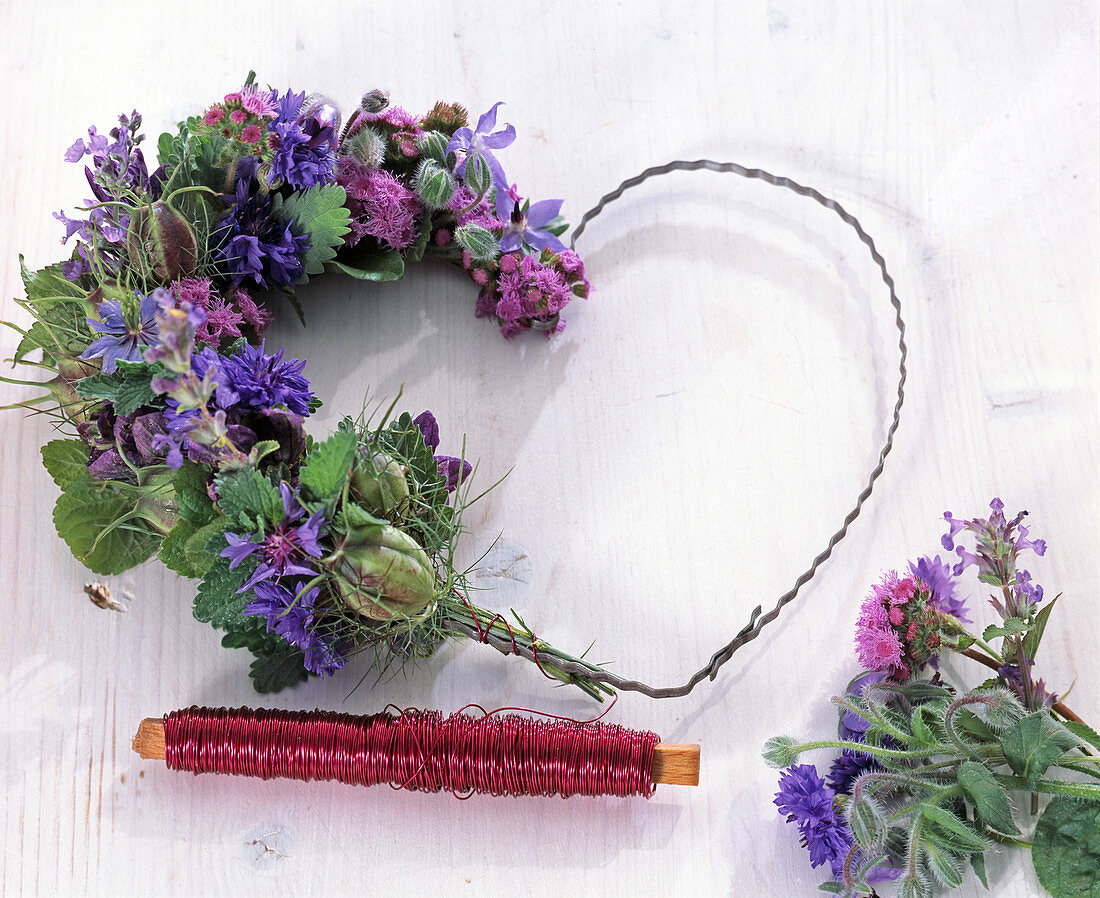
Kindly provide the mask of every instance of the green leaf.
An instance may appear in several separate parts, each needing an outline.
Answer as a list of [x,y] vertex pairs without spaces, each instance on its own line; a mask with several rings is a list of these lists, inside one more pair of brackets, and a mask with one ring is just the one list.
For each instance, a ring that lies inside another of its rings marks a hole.
[[330,270],[340,271],[360,280],[383,282],[400,280],[404,277],[405,269],[403,258],[398,251],[391,251],[367,253],[353,253],[342,259],[335,259],[326,264]]
[[924,858],[935,879],[942,885],[950,889],[958,888],[962,883],[962,860],[959,854],[932,841],[927,840],[922,844]]
[[375,516],[357,504],[350,502],[338,513],[337,520],[340,526],[346,530],[370,527],[383,527],[390,523],[386,520]]
[[240,627],[244,608],[252,598],[251,590],[238,594],[238,590],[255,569],[256,561],[248,557],[234,569],[229,568],[230,560],[216,555],[206,573],[194,599],[193,614],[198,621],[211,623],[216,628]]
[[911,730],[919,745],[924,746],[932,746],[936,741],[934,734],[924,718],[926,712],[924,706],[919,706],[913,710],[910,720]]
[[264,475],[254,468],[245,468],[217,475],[216,480],[219,503],[224,513],[232,520],[249,529],[257,528],[265,523],[272,526],[280,524],[285,515],[282,499],[279,490]]
[[845,888],[839,883],[834,881],[831,881],[820,884],[818,888],[820,891],[832,894],[844,894]]
[[1026,631],[1029,629],[1030,625],[1018,617],[1011,617],[1004,620],[1001,626],[993,625],[989,625],[983,632],[983,640],[988,642],[997,637],[1004,636]]
[[1045,711],[1038,711],[1025,716],[1009,728],[999,740],[1009,765],[1014,772],[1026,779],[1029,788],[1033,788],[1043,773],[1069,749],[1077,744],[1077,738]]
[[[985,742],[997,742],[997,736],[987,724],[967,709],[961,709],[953,717],[954,722],[965,732]],[[998,682],[994,679],[993,683]]]
[[969,860],[974,873],[985,888],[989,889],[987,877],[985,859],[984,853],[974,853],[969,855]]
[[55,506],[53,517],[58,534],[69,546],[75,557],[96,573],[107,575],[120,573],[142,562],[155,552],[162,537],[133,514],[138,506],[140,495],[136,488],[121,484],[88,480],[75,480],[68,485]]
[[35,304],[45,301],[67,301],[75,299],[83,302],[86,292],[76,283],[70,281],[64,276],[62,263],[57,263],[37,271],[31,272],[25,264],[24,257],[20,254],[19,259],[21,274],[28,300]]
[[1062,723],[1069,731],[1082,740],[1088,743],[1094,747],[1100,750],[1100,735],[1094,730],[1086,724],[1077,721],[1067,720]]
[[1059,597],[1055,597],[1036,615],[1033,627],[1026,635],[1023,642],[1023,649],[1028,658],[1035,659],[1049,617]]
[[343,488],[356,455],[358,442],[355,435],[348,432],[337,432],[323,442],[317,445],[310,451],[301,467],[299,481],[302,491],[310,498],[317,501],[323,501]]
[[346,193],[342,186],[329,184],[294,193],[280,201],[278,193],[272,209],[287,220],[293,233],[298,236],[308,236],[310,246],[303,259],[305,274],[299,278],[298,283],[306,283],[309,275],[322,274],[324,263],[335,259],[337,247],[342,246],[344,237],[350,230],[350,213],[345,207]]
[[1054,898],[1098,898],[1100,894],[1100,804],[1056,796],[1046,807],[1035,829],[1032,844],[1032,860],[1039,881]]
[[273,693],[294,685],[308,678],[308,673],[304,666],[304,656],[300,649],[290,649],[284,653],[257,657],[250,666],[250,674],[255,690],[259,693]]
[[992,772],[982,764],[974,761],[965,761],[959,766],[958,781],[966,797],[984,824],[999,832],[1007,834],[1017,834],[1019,830],[1012,816],[1011,809],[1006,791],[997,783]]
[[189,521],[182,517],[164,539],[161,545],[158,557],[169,569],[185,577],[193,578],[201,576],[191,565],[186,557],[185,546],[188,539],[195,534],[196,527]]
[[924,832],[931,841],[953,851],[964,852],[985,851],[990,847],[990,843],[954,814],[943,808],[926,802],[919,805],[920,814],[927,822]]
[[222,549],[226,547],[224,535],[228,522],[227,518],[220,516],[214,521],[209,523],[198,529],[188,538],[184,548],[184,554],[191,569],[195,572],[192,576],[203,577],[207,573]]
[[77,480],[89,479],[87,468],[90,458],[89,446],[82,440],[53,440],[44,445],[41,450],[43,464],[57,485],[63,490]]
[[144,364],[119,361],[117,370],[110,374],[102,374],[81,379],[76,386],[77,393],[84,398],[111,401],[116,415],[132,415],[138,408],[154,403],[159,395],[150,386],[156,373],[152,367]]
[[176,499],[181,518],[186,519],[197,528],[206,524],[218,517],[218,512],[214,507],[207,490],[207,479],[212,470],[205,466],[186,462],[173,474],[173,482],[176,494]]

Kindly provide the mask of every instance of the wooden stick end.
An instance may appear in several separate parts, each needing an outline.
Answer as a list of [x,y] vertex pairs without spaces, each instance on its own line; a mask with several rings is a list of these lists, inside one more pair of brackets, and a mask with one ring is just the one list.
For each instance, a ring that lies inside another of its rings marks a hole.
[[163,718],[146,718],[141,723],[132,741],[133,750],[144,759],[153,759],[164,760],[166,756],[165,745],[165,732]]
[[699,744],[679,743],[658,743],[655,748],[651,771],[653,782],[663,784],[698,786],[700,771],[700,748]]

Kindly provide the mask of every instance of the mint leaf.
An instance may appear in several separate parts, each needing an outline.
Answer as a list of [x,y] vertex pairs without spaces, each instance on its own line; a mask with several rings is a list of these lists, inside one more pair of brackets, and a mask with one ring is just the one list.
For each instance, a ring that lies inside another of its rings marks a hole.
[[155,372],[152,367],[142,364],[130,364],[120,361],[116,372],[84,378],[77,383],[76,388],[78,394],[84,398],[110,401],[117,415],[130,415],[141,407],[154,403],[159,395],[151,387]]
[[331,270],[340,271],[360,280],[383,282],[399,280],[404,277],[405,271],[404,262],[400,253],[395,251],[349,253],[345,258],[328,262],[327,267]]
[[1054,798],[1046,807],[1035,829],[1032,845],[1032,860],[1039,882],[1055,898],[1096,898],[1100,895],[1100,805],[1061,796]]
[[70,483],[58,500],[53,513],[54,524],[60,537],[68,544],[75,557],[95,573],[106,575],[117,574],[146,560],[158,547],[162,535],[152,530],[135,515],[140,496],[135,494],[136,488],[121,484],[86,480],[77,480]]
[[358,443],[355,435],[348,432],[336,432],[324,442],[313,447],[301,467],[299,483],[302,490],[310,498],[317,501],[323,501],[342,488],[347,479],[350,468],[354,461]]
[[222,516],[198,529],[187,539],[183,551],[188,564],[195,573],[191,576],[201,577],[205,576],[222,549],[226,548],[227,542],[223,539],[228,519]]
[[255,569],[256,561],[248,557],[234,569],[229,570],[230,559],[215,556],[198,589],[193,606],[193,615],[198,621],[211,623],[215,628],[226,629],[231,626],[239,628],[245,607],[253,597],[251,590],[238,594],[238,590]]
[[999,740],[1009,765],[1014,772],[1026,779],[1028,786],[1032,788],[1045,771],[1069,749],[1077,744],[1076,737],[1044,711],[1036,711],[1022,718],[1006,731]]
[[185,577],[192,578],[200,576],[188,562],[185,552],[185,546],[188,539],[195,534],[196,527],[189,521],[182,517],[164,539],[161,545],[158,557],[169,569]]
[[264,475],[254,468],[244,468],[230,473],[217,475],[216,482],[218,501],[224,513],[232,520],[251,530],[267,524],[273,526],[281,523],[285,514],[280,492]]
[[86,292],[77,284],[64,277],[63,263],[56,263],[38,271],[30,271],[25,264],[24,257],[20,253],[19,260],[22,280],[27,294],[27,299],[33,303],[67,302],[76,299],[83,302]]
[[987,626],[983,632],[982,639],[988,642],[997,637],[1009,635],[1021,632],[1028,630],[1030,625],[1018,617],[1011,617],[1005,619],[1002,626],[992,625]]
[[57,485],[63,490],[76,480],[89,479],[87,468],[90,458],[89,447],[81,440],[58,440],[50,441],[42,447],[41,452],[44,466]]
[[308,282],[308,276],[320,274],[324,271],[324,263],[334,259],[337,248],[343,245],[343,238],[350,230],[350,214],[345,206],[346,194],[344,188],[338,185],[328,184],[293,193],[281,201],[276,193],[272,210],[285,219],[296,236],[308,236],[309,248],[302,260],[305,272],[296,283]]
[[255,690],[259,693],[273,693],[294,685],[308,678],[308,673],[304,666],[304,656],[301,650],[288,645],[286,652],[258,657],[250,665],[250,674]]
[[965,761],[959,766],[958,781],[967,799],[985,824],[996,831],[1007,834],[1017,834],[1019,830],[1012,816],[1011,809],[1006,791],[996,781],[993,774],[983,764],[973,761]]
[[208,523],[218,517],[218,512],[214,507],[207,490],[207,479],[212,470],[204,466],[185,461],[182,466],[173,473],[173,483],[180,515],[198,528]]

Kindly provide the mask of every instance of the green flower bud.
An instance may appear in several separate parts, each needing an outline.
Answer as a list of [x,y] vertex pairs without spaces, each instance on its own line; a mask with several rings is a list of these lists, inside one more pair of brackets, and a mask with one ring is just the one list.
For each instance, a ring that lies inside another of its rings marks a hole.
[[421,155],[438,163],[443,167],[446,163],[446,148],[449,142],[445,134],[438,131],[427,131],[417,142],[417,147]]
[[445,207],[455,193],[456,185],[454,177],[449,170],[439,163],[431,159],[424,159],[417,172],[415,182],[417,193],[426,206],[432,209],[439,209]]
[[467,162],[464,175],[466,186],[477,196],[484,196],[490,189],[492,185],[492,173],[489,166],[484,157],[479,154],[470,156]]
[[360,462],[353,473],[351,483],[353,493],[366,504],[371,511],[387,515],[395,510],[401,510],[409,495],[409,488],[405,471],[399,463],[383,455],[377,455],[372,457],[361,456]]
[[497,238],[486,228],[476,225],[464,225],[457,228],[454,233],[454,238],[464,249],[468,250],[475,261],[482,262],[491,261],[497,258],[500,252]]
[[164,280],[174,280],[193,271],[196,265],[196,237],[192,226],[182,214],[161,201],[157,201],[150,205],[138,208],[132,215],[127,244],[128,253],[132,263],[139,268],[147,262],[158,277]]
[[341,548],[340,556],[335,568],[337,588],[341,598],[348,607],[367,618],[382,621],[390,620],[395,614],[413,617],[429,610],[435,595],[436,575],[429,558],[417,543],[404,532],[390,525],[369,525],[350,530]]

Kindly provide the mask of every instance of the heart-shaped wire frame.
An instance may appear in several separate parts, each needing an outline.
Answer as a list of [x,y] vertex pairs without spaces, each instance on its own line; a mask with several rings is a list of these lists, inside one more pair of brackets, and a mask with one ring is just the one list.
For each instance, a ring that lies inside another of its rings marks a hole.
[[[761,169],[750,169],[735,163],[702,159],[691,161],[677,160],[649,168],[637,175],[622,182],[582,216],[571,237],[571,249],[589,223],[627,190],[641,184],[650,178],[676,171],[707,170],[722,173],[732,173],[748,179],[760,180],[810,199],[833,212],[857,233],[880,271],[894,309],[899,351],[897,397],[883,447],[862,491],[840,527],[830,538],[826,546],[796,580],[791,589],[779,597],[774,607],[764,615],[760,604],[753,610],[749,621],[731,641],[714,653],[709,662],[681,686],[653,687],[635,680],[628,680],[586,663],[555,658],[554,666],[566,673],[577,674],[620,690],[639,692],[653,698],[675,698],[687,695],[704,679],[714,679],[720,669],[738,649],[757,637],[764,626],[774,621],[828,558],[860,513],[884,467],[885,461],[893,446],[905,393],[907,348],[904,323],[894,281],[874,241],[858,220],[834,200],[811,188]],[[536,651],[519,646],[505,637],[470,631],[467,635],[493,645],[504,654],[516,654],[537,662]]]

